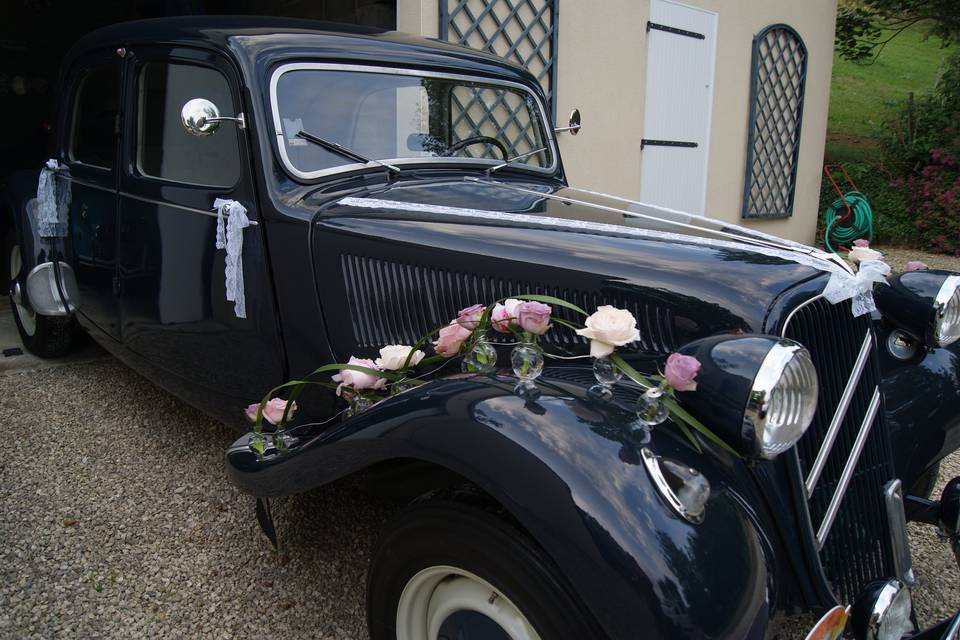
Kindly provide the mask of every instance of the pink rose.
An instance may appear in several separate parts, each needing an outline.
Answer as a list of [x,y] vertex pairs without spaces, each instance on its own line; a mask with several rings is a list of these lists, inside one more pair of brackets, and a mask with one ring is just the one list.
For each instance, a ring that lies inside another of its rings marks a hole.
[[665,380],[674,390],[681,391],[692,391],[696,390],[697,386],[695,379],[701,368],[701,363],[695,358],[691,356],[682,355],[678,353],[672,353],[667,359],[664,374]]
[[868,240],[861,238],[862,239],[857,239],[853,241],[853,246],[858,247],[865,247],[863,248],[869,247],[870,242]]
[[[288,403],[288,401],[280,398],[273,398],[265,404],[263,411],[263,418],[271,424],[276,425],[280,423]],[[246,406],[245,413],[248,419],[255,423],[259,408],[260,403],[254,403]],[[292,418],[297,409],[297,405],[294,401],[289,408],[288,419]]]
[[[375,390],[383,389],[386,383],[386,379],[369,372],[347,369],[343,369],[337,374],[331,377],[333,381],[339,383],[336,392],[339,397],[344,386],[356,391],[368,389]],[[374,370],[380,370],[374,361],[369,359],[362,359],[351,356],[347,364],[363,367]]]
[[481,304],[476,304],[459,311],[456,321],[458,323],[463,327],[471,331],[477,328],[479,322],[485,309],[485,306]]
[[549,305],[534,301],[526,301],[519,304],[517,308],[517,313],[518,323],[523,331],[537,335],[543,335],[550,327],[550,322],[552,309]]
[[435,349],[438,354],[446,358],[454,357],[458,354],[463,343],[471,334],[471,330],[461,325],[457,320],[453,320],[450,324],[443,328],[439,332],[438,338],[433,344]]
[[908,261],[906,264],[905,271],[909,272],[910,271],[928,270],[928,265],[923,262],[919,261]]
[[503,333],[510,333],[510,326],[516,324],[517,318],[517,308],[522,302],[516,299],[506,299],[503,304],[497,303],[491,313],[491,319],[493,328],[497,331]]

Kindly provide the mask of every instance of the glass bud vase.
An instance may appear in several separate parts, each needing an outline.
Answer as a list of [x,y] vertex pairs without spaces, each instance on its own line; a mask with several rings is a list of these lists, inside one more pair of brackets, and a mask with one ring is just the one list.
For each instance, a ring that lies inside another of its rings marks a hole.
[[643,424],[647,426],[654,426],[662,423],[669,417],[669,411],[665,403],[662,401],[663,391],[656,386],[645,391],[640,397],[637,404],[637,412],[638,420]]
[[497,359],[497,352],[494,346],[490,344],[485,338],[479,338],[463,358],[461,365],[461,370],[465,373],[490,373],[495,367]]
[[419,386],[417,382],[408,378],[404,378],[390,384],[390,395],[392,396],[397,395],[415,388]]
[[514,374],[523,382],[531,382],[537,378],[541,373],[544,365],[544,359],[542,351],[537,347],[530,343],[524,343],[514,347],[511,354],[511,363]]
[[344,420],[355,416],[370,408],[375,402],[371,399],[359,394],[357,394],[350,398],[348,407],[343,414]]
[[613,399],[613,388],[622,378],[622,372],[613,362],[609,357],[602,357],[594,359],[593,372],[598,384],[592,386],[588,391],[592,397],[607,401]]

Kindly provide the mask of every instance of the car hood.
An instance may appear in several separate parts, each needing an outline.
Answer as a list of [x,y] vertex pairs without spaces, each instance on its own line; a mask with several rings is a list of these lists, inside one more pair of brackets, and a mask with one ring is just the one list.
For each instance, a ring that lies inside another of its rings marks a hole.
[[[631,309],[648,335],[656,337],[641,350],[663,352],[691,339],[721,332],[762,332],[771,303],[793,286],[841,268],[815,249],[720,222],[562,186],[486,179],[487,178],[398,182],[389,187],[341,194],[323,203],[316,222],[329,233],[316,234],[317,275],[341,271],[343,287],[331,285],[325,293],[335,298],[320,302],[354,307],[374,298],[381,308],[395,288],[415,287],[424,298],[443,299],[434,319],[439,321],[462,306],[515,293],[540,292],[573,299],[589,310],[603,303]],[[405,332],[371,332],[368,340],[359,339],[366,318],[353,318],[357,348],[388,338],[405,338]],[[427,279],[414,281],[419,269]]]

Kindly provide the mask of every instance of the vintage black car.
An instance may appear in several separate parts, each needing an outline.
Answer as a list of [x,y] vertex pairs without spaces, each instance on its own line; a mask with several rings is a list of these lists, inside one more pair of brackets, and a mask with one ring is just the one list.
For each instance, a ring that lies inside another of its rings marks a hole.
[[[588,394],[594,376],[582,360],[550,360],[534,394],[517,394],[508,369],[492,375],[443,375],[343,421],[334,393],[305,394],[285,451],[256,453],[248,433],[227,450],[228,473],[244,491],[263,499],[302,492],[363,471],[371,486],[409,504],[383,532],[368,575],[368,622],[372,638],[762,638],[772,636],[782,615],[853,604],[848,629],[856,638],[958,638],[957,616],[918,633],[909,596],[913,577],[904,519],[928,522],[956,553],[960,479],[951,481],[939,502],[928,500],[942,458],[960,446],[959,277],[936,270],[893,275],[873,293],[880,311],[855,317],[850,299],[832,304],[822,294],[831,277],[857,279],[843,259],[794,243],[704,218],[568,187],[542,90],[529,73],[492,56],[421,38],[290,20],[209,17],[148,21],[110,27],[86,36],[65,60],[54,161],[42,176],[58,202],[37,203],[37,173],[8,177],[2,202],[15,223],[9,241],[14,311],[26,348],[46,356],[65,352],[76,323],[113,354],[185,401],[247,433],[241,408],[285,380],[394,342],[408,345],[470,304],[519,293],[550,294],[592,309],[604,303],[630,310],[639,321],[640,339],[620,351],[635,368],[654,373],[670,352],[694,349],[704,364],[691,410],[740,454],[735,455],[702,438],[700,453],[668,423],[646,430],[635,421],[636,390],[622,383],[611,401]],[[771,395],[788,389],[784,368],[799,348],[803,344],[816,370],[819,392],[792,401],[817,410],[808,428],[769,406]],[[584,354],[587,342],[558,331],[544,337],[556,354]],[[691,472],[709,481],[709,501],[692,509],[684,478]],[[218,210],[228,214],[226,235],[242,238],[242,252],[217,249]],[[836,637],[822,624],[815,638]]]

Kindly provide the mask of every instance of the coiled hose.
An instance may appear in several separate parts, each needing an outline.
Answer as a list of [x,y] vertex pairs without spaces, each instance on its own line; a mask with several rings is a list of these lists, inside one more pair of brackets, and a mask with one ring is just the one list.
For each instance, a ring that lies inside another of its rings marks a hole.
[[[873,214],[872,209],[866,196],[859,191],[852,191],[844,194],[843,199],[838,198],[826,209],[825,214],[826,227],[824,233],[824,243],[829,251],[836,253],[836,246],[845,245],[850,246],[855,239],[864,238],[870,241],[873,235]],[[844,198],[852,211],[851,219],[843,225],[838,224],[847,213]]]

